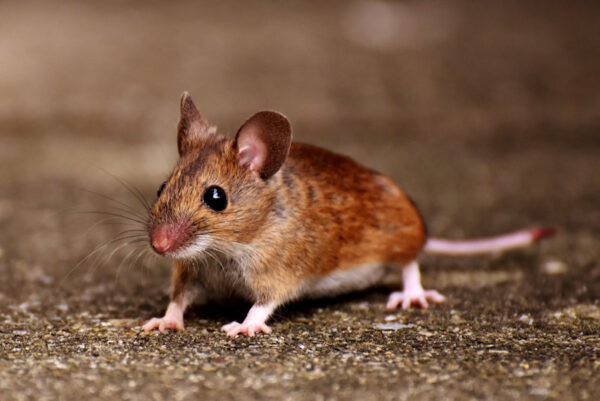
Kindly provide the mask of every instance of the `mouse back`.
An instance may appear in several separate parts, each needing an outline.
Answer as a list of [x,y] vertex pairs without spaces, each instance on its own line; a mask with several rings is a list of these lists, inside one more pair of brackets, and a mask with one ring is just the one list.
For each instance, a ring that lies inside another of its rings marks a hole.
[[298,211],[300,223],[294,230],[299,238],[317,238],[310,248],[315,250],[315,261],[311,268],[318,274],[340,268],[344,269],[366,264],[391,262],[404,263],[414,259],[423,246],[426,238],[426,230],[421,215],[412,200],[388,177],[364,166],[350,158],[312,145],[293,143],[288,160],[281,170],[283,184],[281,192],[286,198],[295,197],[294,206]]

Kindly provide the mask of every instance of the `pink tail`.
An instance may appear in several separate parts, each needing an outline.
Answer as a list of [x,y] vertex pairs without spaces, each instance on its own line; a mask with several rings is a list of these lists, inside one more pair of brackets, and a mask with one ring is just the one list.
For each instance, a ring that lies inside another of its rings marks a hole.
[[553,228],[533,228],[499,236],[481,239],[459,241],[431,238],[427,241],[424,250],[429,253],[452,255],[469,255],[487,253],[496,253],[528,246],[544,238],[552,237],[557,231]]

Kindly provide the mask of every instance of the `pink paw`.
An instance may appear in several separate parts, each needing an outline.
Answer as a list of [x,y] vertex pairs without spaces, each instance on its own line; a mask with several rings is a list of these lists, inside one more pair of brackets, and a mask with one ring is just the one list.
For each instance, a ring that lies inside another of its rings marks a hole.
[[149,332],[156,329],[163,333],[167,330],[184,330],[184,323],[182,319],[172,318],[166,316],[162,318],[153,318],[143,325],[142,327],[145,332]]
[[443,303],[446,298],[438,292],[434,290],[424,290],[423,289],[416,291],[408,291],[394,292],[390,294],[386,307],[391,310],[397,309],[400,304],[403,309],[408,309],[413,305],[425,309],[429,307],[428,301],[435,303]]
[[226,332],[229,337],[234,337],[241,333],[247,335],[251,337],[258,333],[264,333],[268,334],[272,332],[272,330],[269,326],[264,323],[244,323],[232,322],[228,324],[223,326],[222,330]]

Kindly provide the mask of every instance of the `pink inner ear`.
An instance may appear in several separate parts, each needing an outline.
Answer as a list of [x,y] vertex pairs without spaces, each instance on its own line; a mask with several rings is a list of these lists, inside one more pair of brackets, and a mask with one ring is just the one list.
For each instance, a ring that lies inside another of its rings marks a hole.
[[246,132],[238,139],[239,157],[239,164],[242,166],[247,166],[248,169],[252,171],[260,171],[264,164],[266,157],[266,153],[267,153],[265,145],[261,140],[257,130],[250,127],[248,127]]

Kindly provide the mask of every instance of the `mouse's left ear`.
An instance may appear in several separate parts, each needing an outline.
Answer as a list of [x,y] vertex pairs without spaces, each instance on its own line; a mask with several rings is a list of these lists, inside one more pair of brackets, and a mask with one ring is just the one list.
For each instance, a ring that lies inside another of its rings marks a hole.
[[263,179],[267,179],[276,173],[280,169],[286,158],[289,152],[292,136],[292,130],[290,122],[283,114],[273,111],[260,111],[252,116],[241,126],[236,135],[235,142],[238,152],[239,164],[246,167],[252,171],[257,171]]
[[182,156],[199,143],[210,135],[211,135],[211,130],[207,120],[200,114],[188,92],[184,92],[181,97],[180,104],[180,119],[178,125],[178,149],[180,156]]

